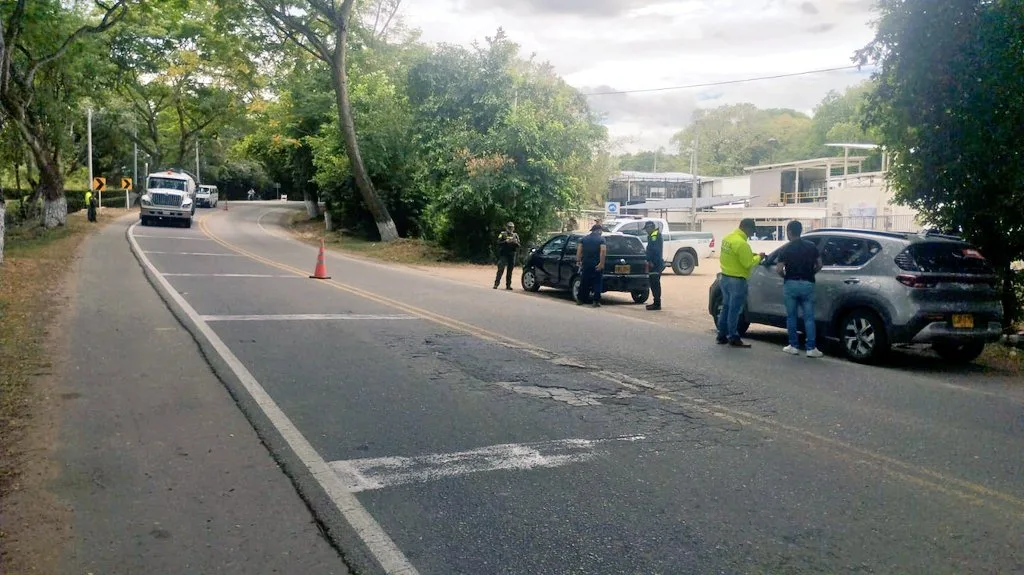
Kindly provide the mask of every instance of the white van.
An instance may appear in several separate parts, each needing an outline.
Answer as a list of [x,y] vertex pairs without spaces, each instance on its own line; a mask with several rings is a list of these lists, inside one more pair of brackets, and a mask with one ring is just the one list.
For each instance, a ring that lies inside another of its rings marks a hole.
[[198,186],[198,190],[196,200],[197,205],[201,207],[208,207],[212,208],[216,207],[219,199],[219,195],[217,187],[212,185],[201,185]]

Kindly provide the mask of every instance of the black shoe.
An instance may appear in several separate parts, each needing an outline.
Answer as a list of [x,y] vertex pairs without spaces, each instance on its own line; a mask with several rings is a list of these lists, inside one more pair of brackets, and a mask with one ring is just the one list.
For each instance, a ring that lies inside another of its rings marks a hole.
[[595,308],[599,308],[601,307],[601,303],[599,302],[593,302],[592,305]]
[[719,345],[724,345],[729,343],[729,342],[728,338],[718,337],[716,337],[716,343]]
[[498,288],[498,284],[495,284],[492,289],[496,289],[495,290]]
[[652,304],[648,304],[646,307],[647,310],[652,311],[657,311],[661,310],[661,306],[660,303],[654,303]]
[[743,348],[752,348],[751,344],[746,343],[741,340],[737,339],[738,340],[731,340],[728,342],[730,347]]
[[510,286],[506,286],[505,289],[509,291],[513,290],[512,286],[508,285]]

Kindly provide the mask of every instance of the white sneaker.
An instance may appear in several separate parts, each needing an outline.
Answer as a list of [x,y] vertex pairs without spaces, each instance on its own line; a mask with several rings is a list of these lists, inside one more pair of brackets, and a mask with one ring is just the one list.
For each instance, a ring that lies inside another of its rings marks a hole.
[[787,346],[783,348],[783,351],[788,354],[793,355],[797,355],[799,354],[799,350],[791,345],[787,345]]
[[824,354],[816,348],[812,348],[806,352],[806,357],[811,358],[821,358]]

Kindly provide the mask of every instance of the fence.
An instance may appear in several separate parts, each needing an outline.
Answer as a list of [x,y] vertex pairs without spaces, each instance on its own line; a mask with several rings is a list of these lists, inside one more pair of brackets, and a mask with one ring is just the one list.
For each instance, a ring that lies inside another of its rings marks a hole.
[[882,231],[917,232],[924,228],[915,215],[885,215],[881,216],[849,216],[821,218],[811,221],[810,229],[828,228],[845,228]]

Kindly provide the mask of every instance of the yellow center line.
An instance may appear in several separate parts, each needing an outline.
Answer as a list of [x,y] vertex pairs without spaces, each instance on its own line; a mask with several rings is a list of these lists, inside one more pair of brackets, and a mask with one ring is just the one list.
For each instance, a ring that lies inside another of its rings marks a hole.
[[[680,404],[698,412],[734,423],[738,423],[776,435],[790,438],[817,449],[823,449],[843,459],[868,465],[909,483],[1009,514],[1016,520],[1024,519],[1024,499],[969,481],[946,475],[925,467],[913,464],[810,431],[746,411],[711,402],[679,391],[670,390],[626,375],[600,370],[596,375],[629,389],[646,389],[657,393],[656,398]],[[320,280],[318,282],[464,333],[522,351],[547,360],[564,359],[558,354],[513,338],[452,318],[385,297],[333,280]],[[270,266],[305,277],[309,272],[263,257],[225,241],[212,232],[207,225],[208,218],[203,218],[199,223],[201,231],[212,240],[230,250]]]

